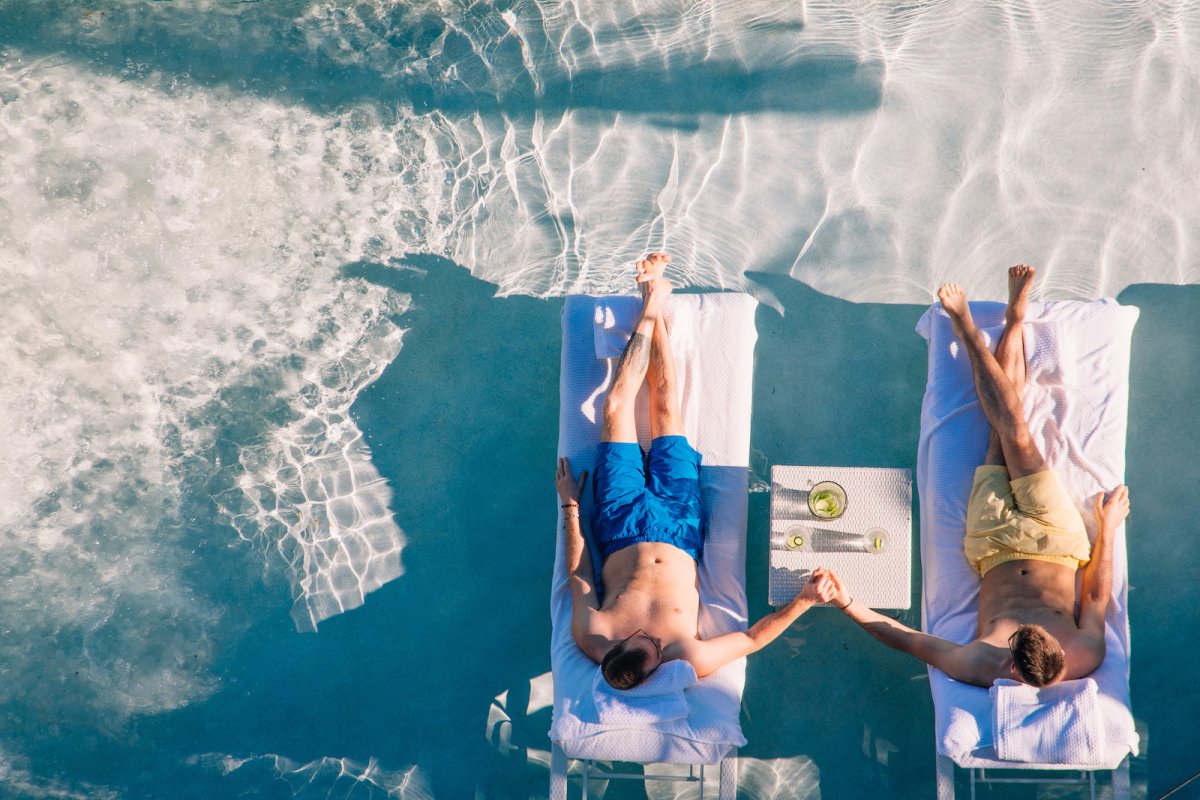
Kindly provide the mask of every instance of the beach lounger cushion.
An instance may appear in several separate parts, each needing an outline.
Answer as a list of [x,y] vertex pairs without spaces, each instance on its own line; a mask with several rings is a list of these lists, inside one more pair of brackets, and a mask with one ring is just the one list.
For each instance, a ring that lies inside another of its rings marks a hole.
[[[1139,310],[1107,300],[1093,302],[1065,301],[1030,304],[1025,327],[1028,385],[1023,400],[1033,438],[1078,505],[1094,542],[1096,531],[1092,505],[1096,494],[1124,481],[1130,345]],[[924,631],[962,644],[974,637],[980,580],[963,554],[964,519],[974,470],[983,460],[990,428],[978,404],[969,360],[944,311],[935,305],[922,317],[916,329],[929,343],[929,373],[922,411],[917,473],[920,501]],[[1114,769],[1128,753],[1137,754],[1138,742],[1130,709],[1126,547],[1123,526],[1114,538],[1114,586],[1106,620],[1107,659],[1091,677],[1097,685],[1096,708],[1103,721],[1106,752],[1102,766]],[[937,750],[963,767],[1007,765],[997,758],[991,720],[992,706],[988,690],[953,680],[938,669],[928,669],[934,703]],[[1004,324],[1002,303],[971,303],[973,316],[994,345]]]
[[[701,609],[699,626],[702,636],[708,637],[746,628],[748,611],[745,590],[745,543],[752,378],[756,301],[743,293],[673,295],[668,307],[686,434],[703,458],[701,477],[706,533],[703,557],[698,567]],[[551,601],[554,704],[550,736],[569,757],[643,762],[718,763],[731,748],[744,744],[739,718],[746,659],[737,660],[685,689],[687,717],[648,723],[639,719],[614,727],[599,724],[593,687],[599,668],[578,649],[571,635],[571,599],[564,562],[560,515]],[[572,296],[564,304],[560,397],[559,454],[569,457],[575,473],[591,468],[600,431],[603,403],[619,355],[640,311],[640,299],[626,296]],[[639,437],[647,447],[649,435],[644,393],[639,399]]]

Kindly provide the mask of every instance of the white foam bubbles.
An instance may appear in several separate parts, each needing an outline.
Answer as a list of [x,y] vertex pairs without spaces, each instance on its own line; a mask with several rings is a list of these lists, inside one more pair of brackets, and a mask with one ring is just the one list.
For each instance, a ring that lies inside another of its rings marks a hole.
[[[355,397],[397,353],[403,297],[342,275],[341,265],[419,250],[448,253],[506,292],[630,291],[627,261],[653,247],[673,250],[675,276],[692,285],[742,287],[749,269],[784,271],[829,293],[857,300],[923,302],[940,279],[958,279],[976,296],[1002,296],[1004,265],[1025,258],[1043,266],[1042,297],[1108,295],[1135,281],[1195,282],[1197,9],[1185,6],[927,3],[908,6],[762,3],[590,2],[452,6],[442,3],[208,3],[5,6],[7,20],[53,19],[21,42],[46,56],[24,55],[13,45],[0,59],[0,330],[4,335],[0,483],[0,614],[7,632],[0,655],[9,671],[0,701],[48,723],[45,737],[78,721],[109,728],[134,714],[176,709],[210,694],[222,645],[268,604],[254,555],[289,578],[297,627],[309,630],[401,572],[404,537],[388,513],[390,495],[349,412]],[[771,765],[761,785],[813,785],[796,765]]]
[[[0,272],[4,273],[0,323],[9,346],[0,351],[3,460],[0,511],[5,553],[0,603],[8,632],[2,658],[17,678],[0,689],[3,700],[66,720],[97,714],[117,722],[130,714],[178,708],[216,688],[207,671],[223,642],[253,615],[239,605],[257,596],[258,567],[227,555],[218,522],[228,520],[291,578],[297,626],[310,630],[323,618],[363,603],[363,595],[401,573],[403,535],[389,514],[390,495],[348,410],[357,394],[379,374],[401,345],[394,319],[407,300],[379,286],[341,276],[344,263],[407,249],[405,236],[427,211],[412,202],[411,184],[425,172],[423,134],[380,123],[371,108],[327,116],[213,89],[104,77],[48,60],[31,62],[9,49],[0,69]],[[231,571],[215,583],[204,570]]]
[[25,759],[0,751],[0,784],[9,796],[40,800],[47,798],[54,800],[117,800],[121,797],[120,793],[108,787],[92,783],[72,782],[32,774]]

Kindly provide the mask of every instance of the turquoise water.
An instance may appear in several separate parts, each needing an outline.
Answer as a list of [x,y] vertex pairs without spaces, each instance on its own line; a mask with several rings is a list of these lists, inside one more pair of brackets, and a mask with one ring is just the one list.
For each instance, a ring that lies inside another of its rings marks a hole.
[[[980,298],[998,298],[1007,264],[1030,259],[1043,268],[1043,298],[1112,295],[1143,310],[1135,335],[1128,458],[1134,711],[1144,747],[1132,766],[1136,796],[1159,797],[1200,770],[1191,732],[1200,700],[1179,660],[1195,650],[1197,549],[1188,479],[1200,343],[1200,269],[1195,250],[1196,11],[1169,7],[880,6],[626,3],[112,3],[0,2],[0,330],[3,334],[0,620],[0,797],[536,797],[546,794],[548,618],[561,295],[627,289],[631,256],[660,245],[677,254],[676,278],[691,288],[746,288],[759,296],[751,471],[762,481],[779,462],[914,467],[925,348],[913,328],[937,282],[953,276]],[[750,664],[744,707],[743,797],[928,797],[933,783],[932,713],[923,666],[882,648],[837,616],[814,612]],[[767,494],[750,494],[748,586],[752,617],[766,612]],[[811,380],[811,352],[843,368]],[[991,791],[991,797],[1060,797],[1020,787]],[[612,785],[608,797],[637,795],[638,787]]]

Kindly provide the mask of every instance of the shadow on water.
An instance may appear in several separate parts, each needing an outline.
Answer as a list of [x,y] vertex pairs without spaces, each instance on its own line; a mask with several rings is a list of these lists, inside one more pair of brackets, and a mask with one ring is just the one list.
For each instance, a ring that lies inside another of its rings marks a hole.
[[[758,285],[769,289],[783,308],[783,316],[763,305],[758,312],[752,438],[752,471],[767,483],[771,466],[789,464],[915,468],[920,409],[925,384],[926,346],[913,329],[925,306],[851,303],[825,295],[790,278],[764,273],[747,273]],[[742,755],[759,759],[810,757],[819,771],[819,796],[927,796],[932,793],[932,709],[924,665],[875,643],[844,616],[825,609],[813,609],[775,643],[749,660],[742,724],[749,742]],[[747,540],[747,586],[752,620],[767,614],[767,555],[769,538],[769,493],[751,494]],[[907,625],[919,626],[919,560],[916,547],[918,524],[913,502],[913,592],[910,610],[889,612]],[[914,719],[928,720],[928,724],[912,725]]]
[[[770,111],[825,114],[858,113],[878,107],[882,100],[883,64],[833,54],[787,60],[762,68],[675,50],[614,69],[567,68],[557,54],[559,44],[541,39],[541,22],[529,20],[533,41],[519,39],[500,16],[504,3],[478,7],[453,25],[440,15],[399,6],[389,10],[362,8],[339,17],[298,21],[307,4],[241,6],[237,10],[171,6],[127,6],[88,11],[72,4],[0,4],[0,47],[16,47],[28,58],[52,57],[78,64],[95,73],[167,87],[180,82],[302,104],[324,114],[361,104],[375,105],[386,120],[408,106],[420,115],[436,111],[455,118],[478,113],[530,120],[535,112],[559,114],[574,108],[653,114],[660,125],[694,127],[693,114],[731,114]],[[529,51],[538,62],[536,82],[527,65]]]
[[[405,576],[372,596],[367,613],[346,623],[361,627],[351,638],[385,635],[386,651],[373,658],[366,684],[384,690],[378,706],[390,719],[390,736],[365,742],[363,753],[382,755],[378,745],[385,740],[401,762],[429,765],[435,796],[462,796],[498,781],[509,789],[524,776],[509,773],[484,739],[484,725],[491,698],[549,670],[548,600],[554,548],[553,470],[557,431],[560,302],[521,297],[496,298],[494,286],[473,278],[466,269],[434,256],[410,256],[403,271],[365,262],[348,265],[344,273],[412,295],[412,307],[399,321],[407,330],[399,356],[354,405],[354,414],[372,447],[375,465],[392,486],[394,517],[411,539],[405,554]],[[341,635],[336,620],[321,632]],[[545,741],[548,712],[537,733]]]
[[[316,635],[297,635],[285,608],[259,622],[220,669],[223,690],[203,704],[140,721],[135,741],[154,743],[145,757],[122,758],[114,776],[84,769],[92,781],[127,786],[131,764],[171,786],[171,797],[213,797],[241,784],[256,792],[274,785],[259,765],[229,776],[189,777],[189,790],[176,786],[178,764],[200,753],[230,754],[238,759],[275,753],[301,765],[331,756],[398,771],[416,763],[435,797],[473,796],[478,788],[490,797],[531,796],[545,791],[545,772],[500,757],[484,738],[492,698],[507,690],[528,691],[530,678],[549,671],[549,589],[554,550],[553,470],[556,447],[561,302],[522,297],[496,298],[493,287],[443,258],[413,256],[402,270],[365,262],[345,266],[345,277],[371,281],[412,296],[412,307],[396,321],[407,330],[398,356],[351,409],[373,452],[373,463],[392,487],[394,517],[407,536],[403,575],[370,595],[364,606],[322,622]],[[516,735],[542,749],[548,747],[549,711],[514,722]]]
[[[489,769],[503,769],[482,735],[491,698],[549,670],[548,602],[554,547],[553,473],[557,431],[560,302],[517,296],[497,299],[494,287],[444,258],[413,255],[403,271],[365,262],[346,266],[345,273],[412,295],[412,306],[400,321],[407,329],[399,356],[355,404],[354,413],[373,450],[375,464],[394,489],[393,512],[412,542],[405,553],[406,576],[372,597],[374,619],[363,618],[364,631],[389,630],[395,654],[378,667],[381,685],[388,686],[395,729],[409,737],[404,760],[433,765],[435,796],[454,796],[498,780],[509,786],[522,775],[491,776]],[[547,712],[538,732],[543,741],[550,722]],[[430,717],[430,698],[438,698],[439,713]]]
[[[1134,714],[1142,740],[1142,755],[1131,762],[1135,782],[1148,781],[1148,797],[1161,797],[1200,771],[1195,745],[1194,720],[1200,717],[1200,692],[1196,692],[1190,663],[1200,647],[1200,615],[1196,611],[1195,585],[1200,584],[1200,528],[1196,521],[1195,437],[1200,378],[1200,286],[1134,285],[1120,294],[1119,301],[1142,309],[1134,334],[1131,367],[1127,479],[1131,494],[1131,514],[1127,529],[1130,584],[1129,602],[1132,651],[1131,683]],[[1195,782],[1181,796],[1195,796]]]

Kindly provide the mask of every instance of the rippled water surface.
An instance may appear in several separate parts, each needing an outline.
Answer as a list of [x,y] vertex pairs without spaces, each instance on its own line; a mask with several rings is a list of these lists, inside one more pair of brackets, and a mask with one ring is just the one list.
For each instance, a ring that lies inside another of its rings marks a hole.
[[[1199,329],[1200,229],[1200,7],[1187,3],[1105,3],[416,2],[0,2],[0,411],[0,677],[0,797],[528,797],[546,793],[549,572],[553,553],[550,480],[557,412],[558,298],[567,293],[630,291],[630,260],[652,247],[673,252],[672,278],[687,287],[748,289],[787,316],[763,309],[755,406],[755,470],[776,462],[912,466],[925,355],[911,328],[938,282],[953,278],[981,299],[1002,297],[1002,266],[1028,260],[1042,269],[1037,299],[1119,296],[1144,308],[1136,346],[1129,479],[1144,478],[1148,527],[1171,539],[1193,584],[1199,561],[1172,468],[1192,460],[1171,432],[1192,428]],[[928,796],[932,786],[932,721],[923,669],[822,618],[805,621],[751,666],[741,793],[752,797]],[[1168,721],[1134,769],[1137,790],[1157,797],[1200,768]],[[1187,633],[1190,611],[1138,605],[1138,577],[1171,582],[1177,575],[1138,571],[1134,544],[1134,644],[1141,648]],[[1149,656],[1134,665],[1134,704],[1145,736],[1175,690]],[[751,498],[751,612],[765,612],[765,567],[753,560],[767,508]],[[813,386],[796,343],[854,368]],[[871,437],[820,409],[841,408],[886,423]]]

